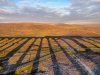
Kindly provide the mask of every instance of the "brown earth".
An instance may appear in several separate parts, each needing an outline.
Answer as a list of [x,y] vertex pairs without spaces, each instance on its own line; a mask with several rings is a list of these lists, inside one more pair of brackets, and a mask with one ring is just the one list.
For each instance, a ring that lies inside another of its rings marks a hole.
[[[10,40],[9,37],[2,38],[2,37],[0,39],[0,57],[3,58],[11,57],[6,60],[12,71],[13,67],[11,66],[15,66],[19,64],[25,64],[24,67],[22,67],[18,69],[16,67],[16,71],[15,74],[19,74],[27,70],[29,74],[30,72],[31,74],[31,70],[36,67],[37,69],[38,67],[38,71],[35,72],[46,71],[48,75],[54,75],[50,72],[54,72],[52,66],[55,62],[55,64],[61,66],[59,67],[62,71],[62,75],[69,74],[71,73],[71,75],[80,75],[82,71],[83,72],[85,73],[84,70],[82,69],[79,70],[76,64],[79,66],[83,65],[79,63],[73,55],[72,51],[74,51],[75,50],[79,52],[76,55],[82,60],[80,61],[85,63],[91,70],[95,68],[98,68],[99,62],[99,55],[95,54],[96,52],[100,53],[100,37],[96,38],[93,38],[93,36],[96,36],[100,36],[100,26],[98,25],[75,25],[61,24],[57,24],[39,23],[1,23],[0,26],[0,36],[16,36],[20,37],[21,36],[28,36],[26,38],[11,38]],[[47,37],[42,40],[42,38],[38,38],[38,39],[34,38],[28,39],[30,38],[27,38],[32,36],[92,36],[87,38],[80,37],[72,37],[72,39],[64,38],[65,37],[59,38],[55,38],[55,40],[54,40],[51,38],[50,37],[48,41]],[[31,61],[33,61],[31,64],[26,65],[25,63]],[[38,66],[33,65],[33,62],[34,62],[37,61]],[[6,66],[2,67],[1,65],[1,70],[5,70],[3,68],[7,67]],[[41,59],[43,59],[43,61],[38,61]],[[91,51],[87,53],[87,50]],[[51,68],[51,69],[48,68],[52,67]],[[36,40],[35,42],[33,41]],[[2,63],[5,64],[7,63]],[[26,40],[26,44],[25,42]],[[50,44],[51,42],[51,46]],[[91,52],[92,50],[92,54]],[[45,57],[45,61],[44,59]],[[57,70],[56,68],[55,70]],[[57,75],[56,73],[55,75]],[[87,74],[83,74],[85,75]]]
[[0,36],[60,36],[64,35],[65,36],[71,36],[71,35],[75,36],[73,35],[78,36],[100,36],[100,25],[76,25],[72,24],[74,25],[62,24],[57,24],[43,23],[0,23]]

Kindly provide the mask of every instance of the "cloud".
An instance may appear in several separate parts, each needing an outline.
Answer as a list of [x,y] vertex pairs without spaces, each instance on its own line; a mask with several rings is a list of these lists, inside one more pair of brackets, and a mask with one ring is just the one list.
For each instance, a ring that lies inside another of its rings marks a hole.
[[80,21],[87,22],[99,22],[100,24],[100,0],[70,0],[70,5],[65,7],[66,6],[62,7],[55,7],[50,5],[46,5],[39,3],[37,3],[33,5],[31,1],[30,3],[30,0],[18,0],[18,2],[14,3],[16,2],[12,2],[9,0],[0,0],[0,21],[42,21],[46,22],[44,21],[49,22],[73,22],[77,21],[76,22]]
[[93,0],[91,1],[100,2],[100,0]]
[[86,1],[88,0],[71,0],[71,4],[72,3],[70,8],[70,12],[71,14],[69,18],[75,21],[76,20],[90,21],[96,21],[100,22],[97,20],[100,20],[100,10],[99,6],[100,8],[100,3],[99,2],[95,2],[91,0]]
[[9,7],[15,7],[15,4],[9,0],[0,0],[0,8]]

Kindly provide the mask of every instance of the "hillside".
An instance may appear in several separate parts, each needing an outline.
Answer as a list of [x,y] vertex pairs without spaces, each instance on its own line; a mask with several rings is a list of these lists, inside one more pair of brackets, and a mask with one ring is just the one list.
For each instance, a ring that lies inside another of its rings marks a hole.
[[79,36],[77,35],[86,36],[100,36],[100,26],[98,25],[75,25],[61,24],[56,24],[42,23],[0,23],[0,36],[55,36],[53,35],[60,36],[64,35],[67,36],[75,35]]

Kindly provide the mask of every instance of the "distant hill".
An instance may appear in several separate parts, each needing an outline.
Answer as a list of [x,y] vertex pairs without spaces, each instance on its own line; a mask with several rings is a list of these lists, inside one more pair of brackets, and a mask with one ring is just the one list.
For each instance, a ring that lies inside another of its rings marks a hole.
[[69,36],[70,35],[75,35],[90,36],[100,36],[100,25],[83,25],[69,24],[65,24],[61,23],[57,24],[49,23],[0,23],[0,36],[52,36],[56,35],[58,36],[65,35]]

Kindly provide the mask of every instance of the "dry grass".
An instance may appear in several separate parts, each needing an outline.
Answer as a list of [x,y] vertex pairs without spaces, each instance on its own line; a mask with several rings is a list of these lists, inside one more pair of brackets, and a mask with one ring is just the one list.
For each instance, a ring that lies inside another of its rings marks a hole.
[[[30,37],[33,36],[63,36],[61,35],[68,36],[100,36],[100,26],[98,25],[67,25],[61,24],[55,25],[39,23],[7,23],[5,24],[1,23],[0,26],[0,36],[19,36],[17,37],[24,36]],[[41,58],[39,58],[39,64],[37,67],[38,67],[38,72],[42,70],[44,71],[48,69],[46,68],[55,63],[55,62],[59,64],[57,65],[65,64],[67,65],[65,71],[64,71],[66,75],[68,71],[69,72],[73,73],[71,74],[79,75],[80,73],[79,71],[75,70],[75,66],[74,68],[73,65],[74,63],[75,65],[76,59],[74,59],[73,55],[70,50],[66,50],[67,49],[73,49],[63,41],[59,39],[57,40],[62,47],[67,51],[63,52],[63,51],[53,39],[50,39],[51,47],[52,45],[53,52],[50,53],[50,47],[46,38],[44,40],[43,38],[42,45],[40,55]],[[3,46],[0,48],[1,54],[0,52],[0,57],[8,57],[5,55],[11,56],[7,61],[9,66],[10,65],[16,65],[18,63],[19,59],[22,59],[24,60],[21,60],[21,63],[24,63],[36,59],[38,54],[36,53],[39,51],[40,39],[40,38],[36,40],[32,46],[26,54],[25,53],[25,50],[26,52],[29,46],[30,46],[34,39],[29,40],[29,41],[21,46],[17,51],[14,49],[16,48],[20,45],[26,40],[28,39],[24,38],[25,39],[17,38],[18,39],[13,38],[12,39],[4,38],[4,39],[0,41],[0,46]],[[76,42],[69,39],[63,39],[70,44],[73,48],[77,46],[78,47],[77,51],[80,52],[85,52],[86,50],[82,45],[86,46],[86,48],[90,48],[94,52],[100,52],[100,49],[99,51],[100,46],[100,43],[97,42],[100,42],[99,38],[97,39],[89,40],[92,39],[82,38],[82,39],[86,40],[86,41],[81,40],[78,38],[73,38],[76,40],[81,43],[83,44],[81,45],[77,44]],[[33,66],[34,67],[36,66],[32,64],[34,63],[32,61],[32,63],[28,65],[21,68],[19,68],[16,70],[16,74],[20,74],[22,72],[27,70],[29,74],[31,71]],[[93,62],[92,61],[85,58],[83,58],[79,56],[84,63],[92,69],[93,68],[97,66],[98,65]],[[88,55],[94,59],[96,58],[99,62],[99,57],[98,55],[92,56]],[[41,59],[45,58],[44,55],[48,55],[45,57],[49,57],[49,58],[41,62],[40,61]],[[13,51],[13,50],[17,52],[12,54],[8,54]],[[71,58],[75,61],[73,62],[69,59]],[[22,58],[21,58],[22,54],[23,56],[24,54],[26,55]],[[52,56],[51,58],[51,54],[53,54]],[[54,60],[58,60],[56,61],[54,62]],[[80,65],[78,61],[77,63]],[[96,47],[94,46],[98,46]],[[60,68],[62,68],[61,66]]]
[[0,36],[48,36],[61,35],[59,36],[65,35],[69,35],[67,36],[74,35],[89,36],[100,36],[100,26],[98,25],[71,25],[59,24],[51,25],[53,24],[39,23],[7,23],[5,24],[1,23],[0,26]]

